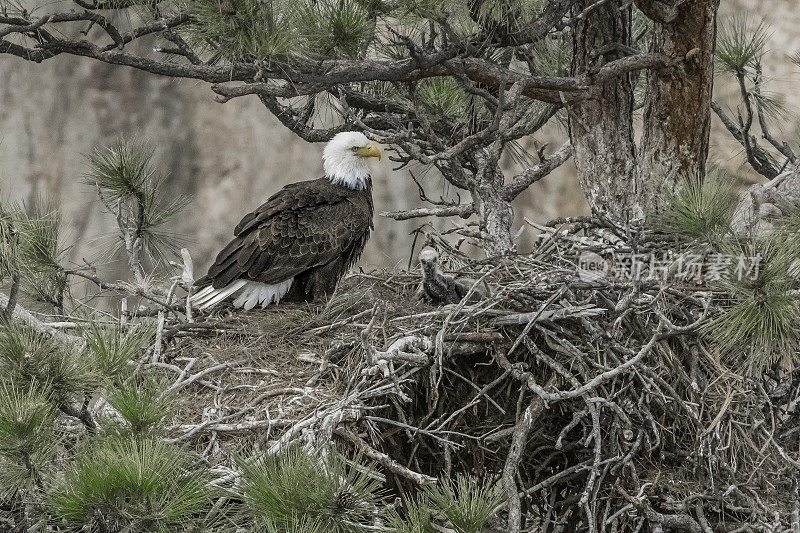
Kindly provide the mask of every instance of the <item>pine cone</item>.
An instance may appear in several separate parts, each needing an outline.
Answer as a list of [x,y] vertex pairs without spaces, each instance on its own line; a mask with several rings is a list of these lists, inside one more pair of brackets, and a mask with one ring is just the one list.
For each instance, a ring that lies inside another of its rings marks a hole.
[[355,508],[357,504],[357,501],[355,495],[347,489],[341,489],[336,496],[336,508],[340,510],[351,510]]
[[220,13],[224,15],[232,15],[236,13],[236,8],[231,0],[221,0],[219,4]]

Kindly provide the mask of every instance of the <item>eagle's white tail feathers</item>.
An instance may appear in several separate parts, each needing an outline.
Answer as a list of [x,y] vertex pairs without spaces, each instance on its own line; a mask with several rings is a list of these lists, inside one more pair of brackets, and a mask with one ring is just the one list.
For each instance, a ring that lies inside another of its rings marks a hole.
[[241,292],[233,302],[234,307],[241,307],[246,310],[250,310],[258,304],[263,308],[272,303],[278,303],[283,296],[287,293],[291,286],[293,277],[280,283],[271,285],[252,281],[247,282]]
[[247,282],[246,280],[237,280],[220,289],[216,289],[211,286],[206,287],[192,297],[192,303],[200,309],[206,309],[212,307],[245,286]]
[[196,303],[205,299],[210,294],[214,291],[213,286],[209,285],[192,295],[191,299],[192,303]]
[[250,311],[259,303],[263,308],[272,303],[278,303],[291,287],[294,278],[290,278],[278,284],[267,284],[253,281],[241,280],[235,280],[222,289],[215,289],[210,286],[203,289],[192,296],[192,302],[198,309],[209,309],[229,297],[237,295],[233,302],[234,307],[240,307]]

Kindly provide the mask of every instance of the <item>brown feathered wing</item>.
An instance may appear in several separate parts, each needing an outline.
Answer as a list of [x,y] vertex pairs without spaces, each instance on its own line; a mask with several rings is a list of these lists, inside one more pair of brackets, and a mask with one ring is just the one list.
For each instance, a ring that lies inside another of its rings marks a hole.
[[342,270],[348,268],[361,252],[372,227],[372,212],[371,189],[359,191],[332,184],[325,177],[317,180],[296,183],[286,186],[253,212],[245,215],[234,230],[235,237],[219,254],[205,277],[198,280],[197,285],[201,287],[211,284],[215,288],[222,288],[238,278],[273,284],[323,268],[333,263],[342,263]]

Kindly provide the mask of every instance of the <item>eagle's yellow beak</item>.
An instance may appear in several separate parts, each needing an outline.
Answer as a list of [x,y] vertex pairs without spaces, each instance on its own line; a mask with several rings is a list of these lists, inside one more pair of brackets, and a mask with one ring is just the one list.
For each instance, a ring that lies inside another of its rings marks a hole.
[[364,146],[357,149],[354,153],[359,157],[365,158],[372,157],[376,157],[381,161],[381,152],[377,144],[371,141]]

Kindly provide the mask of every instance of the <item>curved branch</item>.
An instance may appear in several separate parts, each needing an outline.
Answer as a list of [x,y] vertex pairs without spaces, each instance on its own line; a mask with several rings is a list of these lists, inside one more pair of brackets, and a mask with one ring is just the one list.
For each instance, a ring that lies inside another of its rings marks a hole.
[[[639,54],[612,61],[603,66],[594,77],[554,77],[530,75],[475,57],[459,57],[461,46],[455,46],[423,56],[416,56],[402,60],[336,59],[315,63],[297,59],[272,62],[270,68],[257,68],[255,64],[239,62],[223,66],[215,66],[158,61],[122,51],[120,47],[141,37],[176,27],[189,21],[187,15],[180,15],[143,25],[123,35],[104,17],[88,10],[81,13],[56,13],[34,22],[24,18],[2,18],[0,22],[7,24],[2,33],[27,33],[35,26],[40,30],[43,25],[87,20],[99,24],[114,41],[112,45],[100,46],[86,40],[70,40],[51,37],[40,38],[36,48],[29,49],[7,41],[0,41],[0,53],[8,53],[37,63],[61,53],[92,58],[106,63],[126,66],[164,76],[197,79],[216,84],[232,81],[254,82],[266,79],[283,80],[289,83],[309,86],[307,91],[294,94],[307,94],[318,86],[320,92],[332,87],[359,82],[381,81],[410,82],[433,77],[462,75],[473,82],[501,91],[517,86],[520,94],[532,99],[558,104],[562,103],[562,94],[575,94],[578,98],[588,97],[592,86],[603,83],[610,78],[646,68],[661,68],[675,64],[677,60],[661,54]],[[250,88],[235,90],[274,96],[293,96],[292,91],[285,87],[278,93],[259,82]]]
[[776,177],[779,173],[773,158],[769,153],[756,143],[754,144],[746,142],[742,131],[725,112],[717,101],[712,101],[710,105],[712,109],[729,132],[742,146],[747,153],[748,160],[755,171],[763,175],[769,179]]
[[[57,340],[65,344],[77,346],[83,346],[84,340],[80,337],[69,335],[62,332],[41,321],[28,311],[18,305],[14,305],[11,315],[11,319],[19,320],[27,325],[34,330],[39,333],[50,335]],[[10,301],[10,297],[3,293],[0,293],[0,309],[6,309]]]
[[437,478],[425,475],[411,470],[405,467],[393,459],[388,455],[374,448],[358,435],[352,431],[339,426],[333,432],[334,434],[354,445],[364,456],[377,462],[389,471],[406,478],[420,485],[432,484],[437,482]]
[[544,159],[538,164],[513,177],[511,182],[503,188],[501,195],[505,201],[511,201],[531,185],[548,175],[554,170],[566,162],[572,156],[572,146],[569,139],[555,152],[549,157]]

